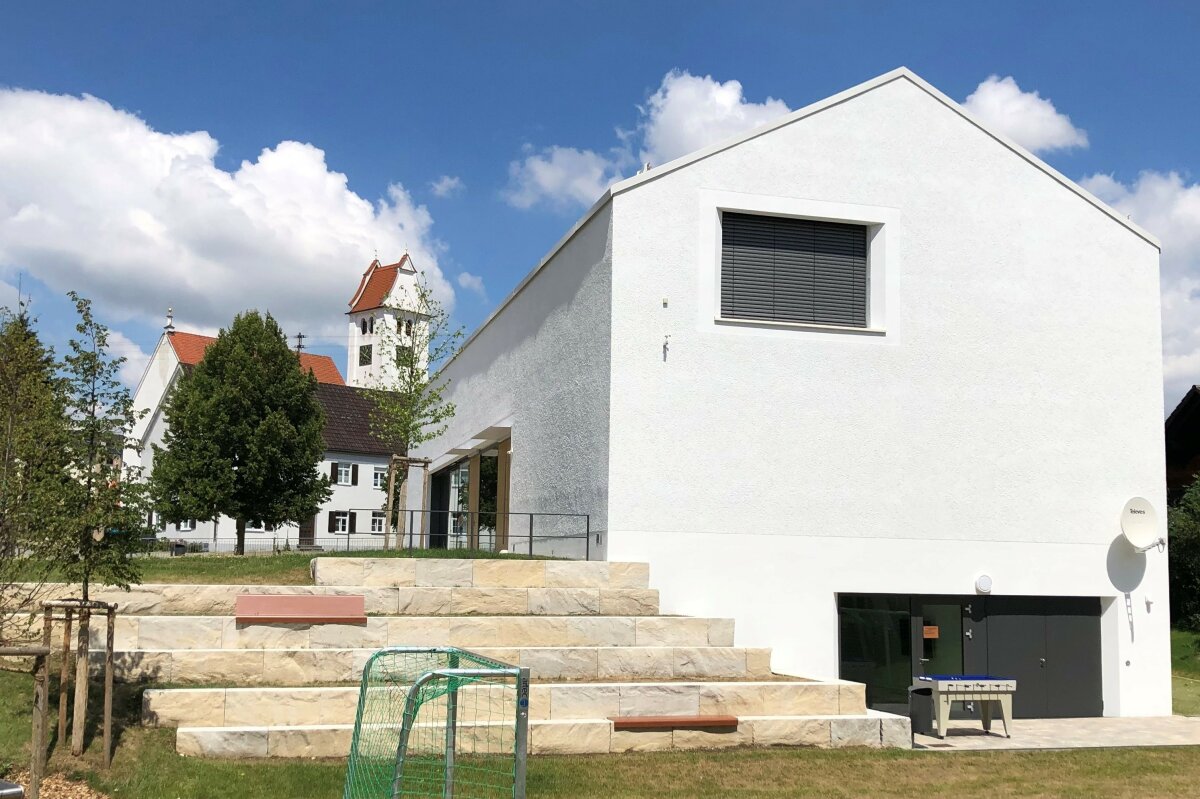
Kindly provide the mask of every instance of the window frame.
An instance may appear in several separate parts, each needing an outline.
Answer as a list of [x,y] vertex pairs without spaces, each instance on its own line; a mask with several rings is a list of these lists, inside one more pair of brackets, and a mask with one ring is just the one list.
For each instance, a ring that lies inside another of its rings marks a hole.
[[180,521],[177,526],[178,531],[183,532],[195,532],[197,521],[196,519],[186,519]]
[[[700,219],[698,268],[701,288],[697,322],[698,328],[732,335],[799,336],[826,336],[833,334],[881,337],[894,334],[896,325],[888,317],[888,307],[894,304],[900,267],[900,259],[896,242],[901,213],[895,208],[818,201],[799,198],[700,189],[699,211]],[[813,220],[864,226],[867,230],[867,326],[849,326],[787,321],[747,319],[721,316],[721,276],[722,215],[726,212]]]
[[349,511],[332,511],[334,518],[334,528],[332,532],[336,534],[348,534],[350,526],[350,515]]
[[337,481],[335,484],[341,486],[349,486],[353,485],[353,463],[340,460],[337,464]]
[[[383,511],[373,511],[370,520],[370,525],[369,529],[371,534],[383,534],[385,530],[386,513]],[[376,529],[376,524],[378,521],[378,529]]]
[[388,468],[384,466],[373,466],[372,485],[376,490],[386,491],[388,475]]

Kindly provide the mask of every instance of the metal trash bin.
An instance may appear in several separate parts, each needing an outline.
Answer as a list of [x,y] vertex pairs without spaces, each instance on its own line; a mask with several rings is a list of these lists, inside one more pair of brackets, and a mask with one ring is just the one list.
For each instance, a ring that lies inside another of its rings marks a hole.
[[17,784],[0,779],[0,799],[23,799],[26,795],[23,787]]
[[912,685],[909,689],[909,715],[912,735],[933,735],[933,710],[932,687],[921,685]]
[[187,552],[187,546],[186,542],[180,541],[172,542],[172,556],[184,556]]

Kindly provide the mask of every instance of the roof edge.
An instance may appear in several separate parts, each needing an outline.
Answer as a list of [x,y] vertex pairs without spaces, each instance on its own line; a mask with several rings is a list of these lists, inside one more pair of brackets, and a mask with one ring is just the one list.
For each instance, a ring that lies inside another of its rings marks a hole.
[[545,267],[569,241],[573,239],[579,232],[603,207],[609,203],[613,195],[611,186],[601,196],[547,252],[538,263],[476,328],[458,349],[456,353],[443,365],[442,369],[449,365],[473,342],[524,289]]
[[703,159],[763,135],[900,79],[908,80],[988,135],[1160,251],[1161,244],[1157,237],[1121,215],[1117,211],[1011,139],[980,121],[956,102],[907,67],[902,66],[803,107],[759,127],[680,157],[662,165],[612,184],[549,250],[538,263],[474,331],[442,368],[449,366],[516,297],[577,233],[607,204],[616,196]]
[[836,94],[801,108],[759,127],[680,157],[663,165],[613,184],[609,191],[614,196],[711,156],[837,105],[897,80],[904,79],[921,89],[988,135],[1156,248],[1161,252],[1161,244],[1158,238],[1124,216],[1072,180],[1063,175],[1040,158],[1011,139],[978,119],[955,101],[907,67],[902,66]]

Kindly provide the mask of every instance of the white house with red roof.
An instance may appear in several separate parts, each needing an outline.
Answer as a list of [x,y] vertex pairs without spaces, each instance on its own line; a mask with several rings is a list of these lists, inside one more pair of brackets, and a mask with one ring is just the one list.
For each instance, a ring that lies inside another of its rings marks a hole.
[[[330,478],[333,494],[312,520],[272,530],[252,521],[247,531],[247,551],[286,543],[291,546],[318,546],[328,549],[342,548],[357,535],[375,533],[382,537],[386,475],[391,449],[371,434],[370,416],[371,402],[356,387],[347,385],[331,357],[300,352],[300,365],[311,372],[318,380],[317,397],[325,412],[326,424],[323,433],[326,449],[319,469]],[[173,329],[170,324],[159,341],[133,396],[136,409],[145,412],[132,431],[141,448],[125,451],[125,464],[140,466],[147,477],[153,470],[153,444],[162,445],[167,426],[162,406],[181,374],[198,364],[215,338]],[[216,520],[188,520],[180,524],[158,523],[163,536],[225,551],[231,550],[235,532],[234,520],[223,517]]]
[[394,351],[385,343],[399,343],[411,339],[418,317],[403,309],[411,306],[415,298],[414,289],[417,272],[406,252],[397,263],[382,265],[377,258],[367,267],[349,304],[348,318],[347,381],[351,386],[368,387],[386,385],[395,367]]

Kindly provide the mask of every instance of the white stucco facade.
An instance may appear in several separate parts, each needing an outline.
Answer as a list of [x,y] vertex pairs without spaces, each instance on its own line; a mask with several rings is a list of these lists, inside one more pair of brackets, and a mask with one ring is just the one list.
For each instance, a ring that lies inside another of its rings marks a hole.
[[[775,670],[818,677],[838,677],[838,596],[847,593],[972,595],[978,574],[991,576],[995,595],[1099,597],[1104,715],[1155,715],[1171,713],[1166,553],[1137,554],[1120,536],[1120,508],[1133,495],[1150,499],[1165,526],[1158,243],[1017,146],[980,126],[918,77],[902,69],[795,113],[760,131],[617,184],[484,325],[446,368],[457,413],[447,434],[421,449],[438,467],[511,432],[513,510],[588,512],[604,543],[592,556],[648,562],[666,612],[734,616],[740,645],[773,647]],[[857,330],[719,320],[720,214],[726,210],[861,223],[870,229],[869,324]]]

